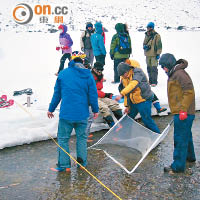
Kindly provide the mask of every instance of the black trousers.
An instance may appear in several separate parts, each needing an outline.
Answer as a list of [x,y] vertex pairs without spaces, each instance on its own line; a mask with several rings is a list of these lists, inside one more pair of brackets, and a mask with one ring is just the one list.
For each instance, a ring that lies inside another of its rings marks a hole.
[[67,53],[63,54],[63,55],[60,60],[60,66],[58,72],[59,74],[60,71],[64,69],[64,65],[67,58],[70,62],[71,56],[71,54],[70,53]]
[[96,62],[99,62],[103,64],[104,67],[105,63],[105,55],[98,55],[100,56],[95,56]]

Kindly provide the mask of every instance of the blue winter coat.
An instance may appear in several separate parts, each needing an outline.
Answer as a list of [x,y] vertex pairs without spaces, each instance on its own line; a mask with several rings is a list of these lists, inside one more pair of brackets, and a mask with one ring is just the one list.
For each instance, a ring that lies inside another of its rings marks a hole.
[[103,31],[102,28],[102,24],[98,22],[95,25],[95,35],[94,33],[91,37],[91,42],[94,55],[94,56],[105,55],[106,55],[106,51],[104,43],[104,39],[102,35],[101,35]]
[[68,68],[65,69],[60,72],[55,85],[54,89],[54,93],[49,107],[49,111],[53,113],[61,100],[60,113],[59,117],[62,119],[73,121],[78,121],[87,119],[89,116],[89,105],[91,105],[93,113],[98,113],[98,98],[96,85],[91,73],[89,69],[85,69],[81,63],[74,63],[74,61],[71,61]]

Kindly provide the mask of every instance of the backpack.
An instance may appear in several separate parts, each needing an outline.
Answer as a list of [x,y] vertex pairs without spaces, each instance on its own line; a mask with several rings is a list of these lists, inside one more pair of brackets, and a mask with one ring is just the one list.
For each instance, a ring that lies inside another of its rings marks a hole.
[[115,51],[117,51],[121,54],[131,54],[132,51],[131,46],[129,42],[129,36],[126,34],[120,35],[122,34],[118,34],[119,42],[118,46],[117,46]]

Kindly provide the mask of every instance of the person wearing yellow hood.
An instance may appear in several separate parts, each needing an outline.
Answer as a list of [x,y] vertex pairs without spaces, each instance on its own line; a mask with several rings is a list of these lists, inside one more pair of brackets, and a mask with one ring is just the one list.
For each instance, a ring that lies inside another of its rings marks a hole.
[[118,73],[121,79],[121,81],[118,88],[120,93],[120,94],[116,99],[116,100],[120,100],[123,96],[124,98],[124,106],[126,107],[125,111],[130,117],[134,119],[139,112],[140,114],[143,122],[145,126],[154,132],[159,133],[160,133],[160,131],[151,116],[151,108],[152,100],[154,96],[154,93],[152,92],[146,76],[141,68],[139,68],[140,64],[136,60],[132,60],[130,65],[124,62],[122,62],[117,66]]
[[[152,103],[156,110],[158,114],[166,111],[167,109],[163,107],[161,107],[159,100],[156,94],[152,91],[154,94],[154,96],[152,100]],[[139,62],[135,61],[137,60],[126,59],[125,62],[131,66],[140,68],[140,66]]]

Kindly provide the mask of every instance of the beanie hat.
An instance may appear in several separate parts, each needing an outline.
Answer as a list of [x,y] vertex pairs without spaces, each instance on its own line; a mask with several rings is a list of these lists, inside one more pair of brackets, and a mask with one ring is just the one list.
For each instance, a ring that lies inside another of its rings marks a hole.
[[131,69],[130,65],[126,64],[128,63],[121,62],[117,67],[118,75],[121,76],[123,75]]
[[90,28],[89,27],[93,28],[93,24],[90,22],[89,21],[86,25],[86,29]]
[[153,22],[149,22],[147,25],[147,28],[151,28],[154,29],[155,25]]
[[97,62],[94,63],[94,67],[93,68],[99,71],[103,71],[103,64],[97,61]]
[[83,65],[83,61],[80,57],[76,57],[73,59],[75,63],[82,63]]
[[165,67],[168,68],[169,72],[176,64],[176,60],[173,54],[167,53],[165,54],[163,54],[160,59],[159,62],[159,66],[160,64],[163,69]]

